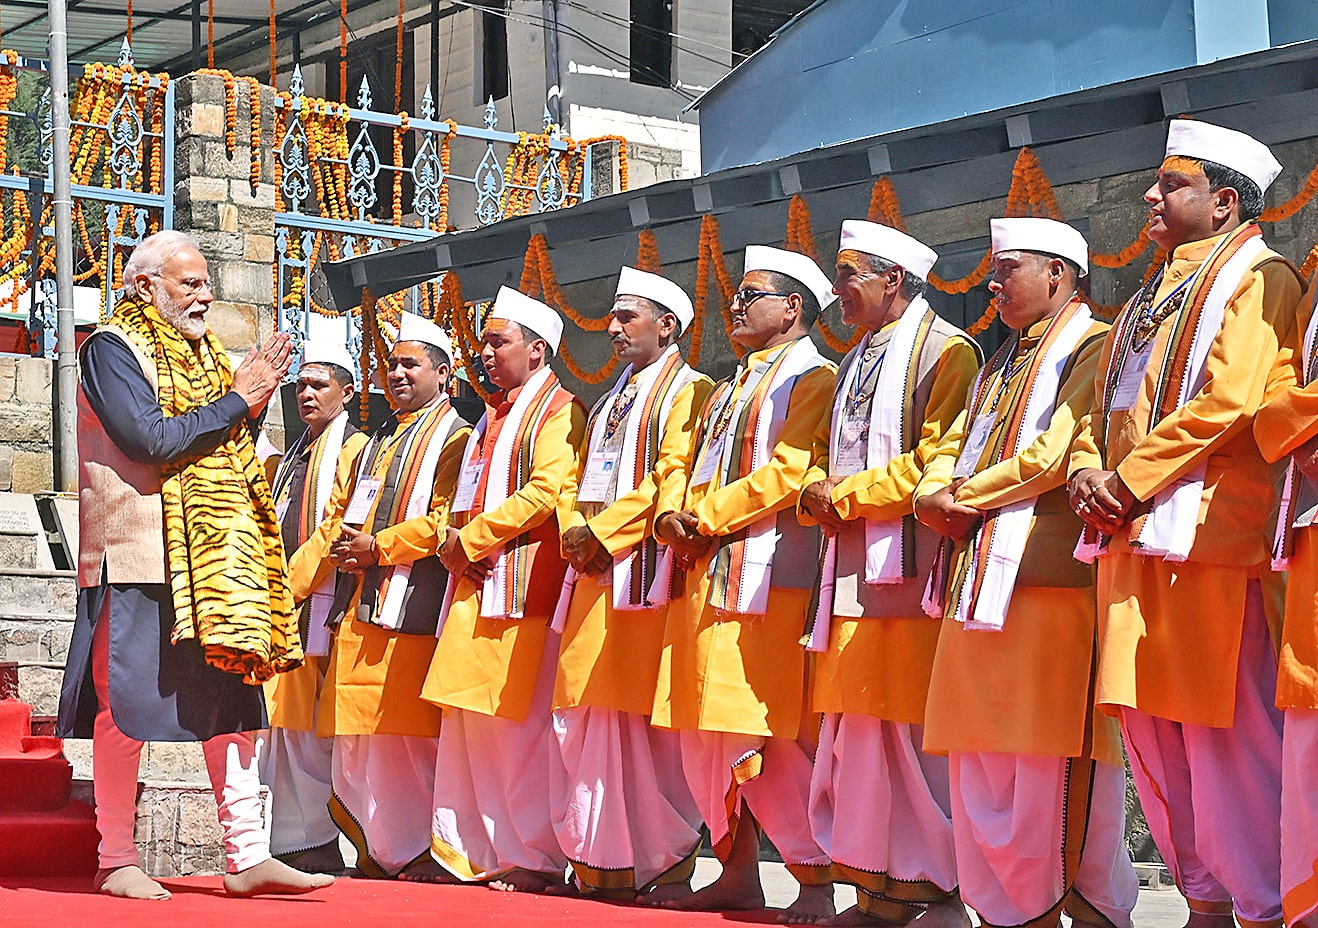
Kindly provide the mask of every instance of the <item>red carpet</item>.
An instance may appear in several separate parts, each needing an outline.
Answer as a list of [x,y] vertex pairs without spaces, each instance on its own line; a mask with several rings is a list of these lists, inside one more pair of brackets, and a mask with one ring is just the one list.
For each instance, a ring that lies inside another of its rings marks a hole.
[[709,928],[737,923],[775,923],[777,911],[742,913],[685,913],[617,905],[576,898],[568,899],[495,892],[482,887],[423,885],[384,881],[339,879],[334,886],[305,896],[234,899],[223,895],[220,877],[192,877],[160,881],[175,895],[165,902],[143,902],[115,899],[90,893],[87,879],[57,878],[0,878],[0,924],[78,928],[104,928],[115,925],[180,925],[189,928],[232,928],[236,925],[300,926],[323,928],[353,926],[459,928],[496,925],[500,928],[600,928],[623,925],[632,928]]

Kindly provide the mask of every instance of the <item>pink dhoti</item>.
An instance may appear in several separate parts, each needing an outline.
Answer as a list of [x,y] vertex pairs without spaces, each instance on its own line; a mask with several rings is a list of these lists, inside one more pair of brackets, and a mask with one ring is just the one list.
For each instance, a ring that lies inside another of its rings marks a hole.
[[884,922],[908,921],[919,913],[918,906],[945,900],[957,889],[957,878],[949,803],[948,760],[922,752],[923,726],[882,720],[862,713],[830,713],[825,715],[810,790],[810,817],[813,836],[832,863],[833,879],[856,886],[859,908]]
[[701,819],[682,772],[679,736],[675,732],[652,728],[646,716],[595,706],[577,706],[553,711],[553,726],[563,766],[550,768],[554,778],[552,796],[554,829],[561,849],[571,863],[578,885],[583,891],[640,890],[662,883],[686,882],[692,874],[699,845]]
[[427,737],[377,734],[369,735],[339,735],[333,739],[331,817],[358,850],[357,868],[371,877],[393,876],[426,853],[429,847],[429,804],[435,773],[436,739]]
[[1124,844],[1125,776],[1123,768],[1087,759],[1022,754],[953,752],[950,756],[953,822],[961,897],[986,926],[1056,926],[1062,911],[1084,924],[1131,928],[1131,912],[1138,897],[1138,883]]
[[1302,921],[1313,925],[1313,914],[1318,911],[1318,781],[1313,774],[1318,761],[1318,709],[1288,708],[1285,712],[1285,725],[1283,745],[1281,837],[1282,897],[1285,922],[1290,927]]
[[684,730],[680,732],[682,766],[694,800],[710,830],[710,841],[721,861],[726,859],[736,832],[743,803],[772,842],[792,875],[803,885],[822,885],[832,881],[828,857],[812,836],[808,808],[812,764],[810,754],[794,739],[698,730]]
[[1282,919],[1280,872],[1282,765],[1282,713],[1274,707],[1277,665],[1258,583],[1249,583],[1237,674],[1233,725],[1225,729],[1175,722],[1122,706],[1120,718],[1133,777],[1150,830],[1162,856],[1193,911],[1235,915],[1242,925],[1278,925]]
[[518,868],[560,881],[568,862],[554,832],[550,799],[554,782],[562,783],[561,762],[551,723],[551,708],[558,648],[556,640],[543,648],[527,715],[521,722],[463,709],[447,708],[441,728],[433,795],[430,847],[433,858],[462,881],[484,881]]

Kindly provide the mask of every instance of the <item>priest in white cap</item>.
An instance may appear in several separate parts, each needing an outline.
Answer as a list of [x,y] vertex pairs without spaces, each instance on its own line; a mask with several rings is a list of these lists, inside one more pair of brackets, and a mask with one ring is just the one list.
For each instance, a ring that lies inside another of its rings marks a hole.
[[554,697],[554,731],[563,761],[553,791],[555,829],[579,891],[632,901],[639,893],[652,905],[685,890],[694,867],[702,820],[683,777],[677,735],[649,726],[669,598],[668,584],[655,584],[660,548],[652,533],[658,489],[666,475],[682,467],[698,414],[714,383],[685,363],[677,343],[695,319],[691,300],[679,285],[659,275],[623,266],[609,316],[608,336],[622,369],[612,389],[598,400],[589,415],[577,471],[558,500],[563,552],[570,562],[554,625],[563,633]]
[[810,923],[834,914],[828,859],[811,836],[806,807],[813,735],[808,714],[803,711],[807,660],[797,641],[814,579],[818,532],[798,524],[793,510],[811,457],[812,436],[833,391],[835,368],[816,349],[808,333],[831,298],[828,278],[808,256],[773,248],[752,245],[746,249],[744,274],[731,306],[731,339],[747,351],[734,373],[717,385],[701,411],[686,467],[663,481],[657,506],[656,535],[666,544],[673,585],[652,722],[680,732],[683,769],[724,870],[715,882],[687,897],[664,900],[669,907],[706,910],[762,908],[765,901],[758,871],[759,828],[763,829],[800,885],[799,897],[779,918],[787,922]]
[[1318,361],[1318,313],[1314,312],[1318,283],[1313,283],[1297,309],[1297,324],[1288,337],[1273,369],[1265,404],[1254,419],[1254,434],[1266,459],[1283,461],[1287,473],[1274,540],[1273,569],[1288,571],[1284,623],[1282,628],[1276,704],[1285,715],[1282,760],[1281,839],[1282,906],[1287,926],[1316,924],[1318,911],[1318,786],[1312,773],[1318,753],[1318,530],[1314,529],[1318,508]]
[[581,403],[560,385],[548,362],[559,349],[564,323],[556,310],[506,286],[500,290],[483,326],[481,360],[496,389],[464,449],[462,470],[440,556],[450,573],[447,597],[451,603],[421,696],[445,711],[435,778],[429,873],[431,879],[489,883],[493,889],[538,892],[562,886],[567,862],[551,825],[551,768],[560,762],[551,724],[551,707],[560,636],[550,626],[565,574],[556,509],[561,491],[574,477],[586,416]]
[[404,311],[384,374],[394,413],[372,437],[334,487],[328,506],[329,516],[291,558],[290,569],[295,597],[313,600],[329,578],[334,580],[334,595],[327,611],[333,639],[319,710],[317,734],[334,738],[330,815],[357,848],[357,870],[370,877],[398,876],[418,860],[427,860],[429,798],[432,790],[441,711],[420,699],[421,686],[430,663],[447,574],[435,553],[446,528],[447,508],[457,482],[462,452],[470,429],[448,402],[446,388],[455,354],[448,333],[426,318]]
[[957,871],[962,898],[985,925],[1055,924],[1064,911],[1075,925],[1129,928],[1139,888],[1125,846],[1125,771],[1116,721],[1093,710],[1096,616],[1093,569],[1065,555],[1082,525],[1068,505],[1065,466],[1072,441],[1093,404],[1095,368],[1108,326],[1094,317],[1079,290],[1088,269],[1088,243],[1072,226],[1046,218],[1005,218],[991,221],[993,276],[989,283],[1001,321],[1013,331],[976,376],[968,402],[925,471],[916,492],[916,518],[945,537],[944,569],[930,591],[943,615],[926,708],[924,750],[948,755]]
[[819,655],[808,705],[824,717],[810,794],[812,833],[833,862],[833,878],[856,885],[858,908],[839,917],[842,922],[902,924],[920,915],[922,923],[965,925],[965,914],[957,895],[945,760],[921,753],[922,721],[939,624],[921,611],[921,601],[938,548],[938,538],[913,519],[914,490],[937,446],[961,411],[981,357],[973,340],[934,312],[922,295],[937,253],[913,237],[886,225],[850,219],[842,224],[833,290],[839,297],[843,322],[865,332],[842,362],[830,407],[815,434],[812,469],[804,477],[798,512],[803,523],[821,525],[826,540],[819,564],[820,585],[805,621],[807,649]]
[[[261,775],[271,792],[270,825],[272,854],[300,870],[334,872],[343,870],[337,828],[329,814],[333,739],[316,736],[317,707],[327,670],[331,635],[326,623],[335,583],[330,574],[311,595],[297,604],[305,660],[301,667],[279,675],[264,686],[271,727],[266,753],[261,757]],[[283,456],[271,482],[275,509],[280,519],[285,553],[291,558],[327,517],[331,493],[337,481],[344,481],[368,437],[351,423],[348,408],[355,395],[355,362],[340,339],[314,338],[304,341],[295,389],[299,416],[306,427]]]
[[1266,462],[1251,428],[1280,345],[1292,327],[1303,284],[1294,266],[1265,246],[1258,222],[1264,192],[1282,168],[1264,145],[1242,132],[1182,118],[1170,124],[1165,158],[1148,192],[1150,238],[1168,253],[1168,261],[1124,306],[1107,338],[1096,375],[1096,406],[1073,446],[1069,469],[1072,505],[1087,524],[1077,555],[1097,559],[1099,630],[1098,706],[1120,719],[1135,782],[1153,838],[1191,909],[1190,925],[1250,925],[1275,925],[1282,917],[1279,870],[1282,717],[1274,704],[1278,663],[1270,621],[1282,610],[1282,576],[1271,570],[1272,525],[1283,468]]

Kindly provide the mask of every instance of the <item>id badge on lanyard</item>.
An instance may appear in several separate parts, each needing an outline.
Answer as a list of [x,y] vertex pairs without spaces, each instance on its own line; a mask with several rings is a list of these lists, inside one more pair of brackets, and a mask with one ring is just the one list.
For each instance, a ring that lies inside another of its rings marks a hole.
[[958,457],[953,473],[953,479],[965,478],[973,475],[999,415],[995,410],[976,416]]
[[1152,354],[1154,339],[1150,339],[1140,350],[1130,350],[1124,362],[1111,402],[1111,409],[1115,411],[1130,410],[1134,407],[1138,399]]
[[830,469],[830,476],[851,476],[867,468],[870,421],[868,417],[853,413],[844,413],[843,420],[839,428],[839,436],[838,447],[834,454],[834,462]]
[[589,454],[577,496],[578,501],[595,503],[606,501],[610,489],[613,485],[616,468],[620,458],[620,449],[597,449]]
[[384,482],[382,478],[362,475],[358,479],[353,494],[343,516],[343,523],[360,526],[364,525],[379,494]]
[[474,504],[476,492],[485,466],[485,458],[481,456],[470,462],[464,464],[461,470],[458,482],[450,508],[452,512],[467,512],[471,510]]

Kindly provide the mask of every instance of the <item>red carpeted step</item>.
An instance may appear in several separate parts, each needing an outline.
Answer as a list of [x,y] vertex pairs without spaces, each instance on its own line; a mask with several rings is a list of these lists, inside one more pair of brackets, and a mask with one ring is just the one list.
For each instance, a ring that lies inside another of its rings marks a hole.
[[0,703],[0,756],[13,756],[21,753],[21,739],[31,735],[30,723],[32,707],[15,699],[2,699]]
[[98,839],[92,806],[79,801],[72,801],[57,811],[0,812],[0,876],[91,876],[96,872]]
[[57,737],[46,735],[33,735],[20,738],[20,750],[23,757],[29,759],[55,759],[63,757],[63,740]]
[[62,758],[50,759],[0,756],[0,814],[11,811],[22,812],[54,811],[65,805],[69,800],[72,777],[72,766]]

